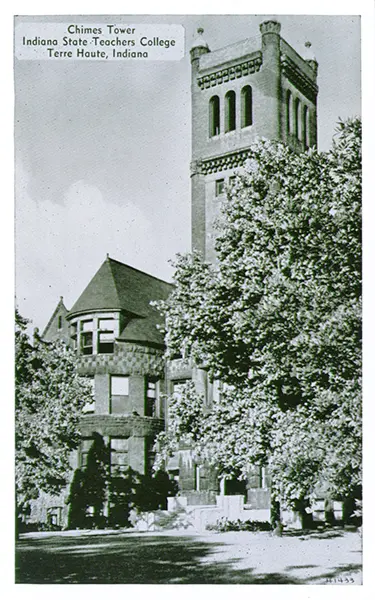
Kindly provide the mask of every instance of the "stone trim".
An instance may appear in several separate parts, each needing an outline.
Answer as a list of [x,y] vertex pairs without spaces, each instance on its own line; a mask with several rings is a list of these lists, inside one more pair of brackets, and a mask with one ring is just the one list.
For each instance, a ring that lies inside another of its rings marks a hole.
[[211,158],[206,160],[197,161],[197,172],[203,175],[207,175],[216,172],[239,167],[243,165],[247,158],[250,158],[251,154],[249,148]]
[[201,77],[198,77],[197,82],[201,90],[216,86],[229,81],[240,78],[259,71],[262,64],[262,53],[258,50],[249,61],[247,60],[239,64],[219,70]]
[[95,431],[104,436],[125,437],[141,437],[154,436],[164,429],[164,422],[162,419],[151,417],[127,415],[122,416],[112,415],[92,415],[82,416],[79,423],[80,432],[83,437],[91,437]]
[[278,21],[270,19],[272,20],[263,21],[260,25],[260,31],[262,35],[269,33],[281,34],[280,33],[281,29],[281,25]]
[[282,72],[288,80],[304,94],[311,102],[316,103],[316,99],[318,91],[318,86],[305,74],[303,72],[292,59],[284,54],[282,54],[280,58]]

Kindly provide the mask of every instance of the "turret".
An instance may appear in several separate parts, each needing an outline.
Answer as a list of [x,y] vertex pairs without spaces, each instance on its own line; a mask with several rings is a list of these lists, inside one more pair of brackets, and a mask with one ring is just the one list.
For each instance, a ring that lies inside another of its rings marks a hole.
[[262,37],[262,53],[263,61],[262,68],[264,75],[264,89],[266,106],[264,107],[269,120],[268,129],[268,136],[272,139],[278,139],[280,135],[281,127],[279,115],[279,105],[281,97],[281,84],[280,80],[281,76],[280,55],[280,33],[281,27],[280,23],[275,20],[269,20],[260,24],[260,30]]
[[197,30],[198,37],[194,41],[191,47],[190,52],[191,62],[193,66],[194,62],[198,60],[201,55],[210,52],[209,46],[203,37],[204,29],[200,27]]
[[307,63],[311,68],[316,76],[317,76],[318,70],[318,63],[314,54],[311,48],[311,42],[307,41],[306,43],[305,41],[305,47],[306,49],[304,54],[304,58]]

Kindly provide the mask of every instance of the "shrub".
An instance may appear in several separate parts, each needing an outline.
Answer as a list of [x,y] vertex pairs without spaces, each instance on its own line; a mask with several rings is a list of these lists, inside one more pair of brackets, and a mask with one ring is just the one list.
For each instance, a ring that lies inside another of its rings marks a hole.
[[234,521],[229,520],[227,517],[221,517],[216,523],[207,525],[206,528],[208,530],[220,532],[235,531],[248,531],[252,532],[263,531],[271,531],[272,529],[271,523],[264,521],[251,521],[253,520],[242,521],[238,519]]
[[184,508],[180,507],[175,510],[171,512],[167,513],[159,512],[156,513],[156,520],[155,522],[159,530],[160,529],[186,529],[193,524],[189,521],[189,516]]
[[[139,513],[153,511],[166,508],[167,497],[177,495],[177,485],[166,472],[158,471],[154,476],[141,474],[130,467],[124,472],[116,476],[110,475],[108,465],[108,450],[104,445],[100,435],[88,453],[91,458],[85,469],[76,469],[67,501],[69,505],[68,527],[72,529],[114,527],[133,527],[130,517],[132,511]],[[108,517],[104,517],[106,501],[108,504]]]

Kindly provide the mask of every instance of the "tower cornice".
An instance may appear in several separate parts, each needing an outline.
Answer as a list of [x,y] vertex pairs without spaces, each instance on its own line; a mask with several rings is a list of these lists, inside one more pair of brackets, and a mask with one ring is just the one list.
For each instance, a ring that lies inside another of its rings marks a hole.
[[205,175],[243,166],[245,162],[251,155],[249,147],[241,149],[205,159],[201,159],[194,161],[194,173],[192,169],[192,174],[200,174]]
[[280,58],[282,72],[289,81],[304,94],[307,98],[315,103],[318,92],[318,85],[309,78],[290,57],[283,53]]
[[216,86],[227,82],[231,80],[237,79],[259,71],[262,65],[262,51],[256,51],[249,58],[237,64],[220,69],[197,78],[197,84],[201,90]]

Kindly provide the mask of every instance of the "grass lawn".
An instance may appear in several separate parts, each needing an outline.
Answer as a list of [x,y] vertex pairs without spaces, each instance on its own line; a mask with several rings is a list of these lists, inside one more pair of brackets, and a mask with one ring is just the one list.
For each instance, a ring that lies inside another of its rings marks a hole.
[[258,533],[238,532],[193,534],[189,532],[175,531],[144,533],[133,531],[95,531],[23,534],[17,544],[16,553],[16,583],[60,583],[197,584],[361,584],[361,540],[358,533],[335,530],[305,534],[290,532],[279,538],[265,532]]

